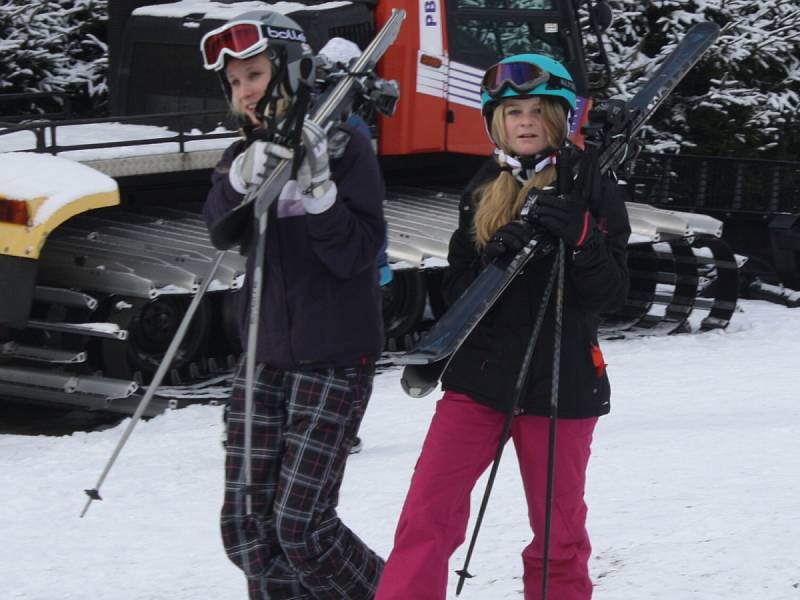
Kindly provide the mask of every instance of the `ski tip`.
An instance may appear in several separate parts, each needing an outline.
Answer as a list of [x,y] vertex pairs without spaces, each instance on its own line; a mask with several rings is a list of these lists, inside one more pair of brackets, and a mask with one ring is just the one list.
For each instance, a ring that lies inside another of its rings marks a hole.
[[702,44],[706,49],[712,45],[717,39],[721,33],[721,29],[719,25],[710,21],[705,21],[694,24],[686,33],[683,39],[693,39]]
[[449,357],[441,360],[425,364],[410,364],[405,366],[401,378],[401,385],[406,394],[414,398],[420,398],[429,394],[438,387],[442,375],[449,361]]
[[421,398],[426,396],[432,392],[436,385],[428,386],[421,386],[410,383],[405,377],[401,377],[401,385],[405,393],[412,398]]
[[704,21],[695,24],[691,27],[687,33],[697,32],[701,32],[705,34],[715,34],[720,31],[720,27],[718,24],[711,21]]
[[408,365],[403,371],[401,378],[401,387],[407,395],[413,398],[421,398],[426,396],[432,392],[438,385],[438,377],[432,381],[426,378],[420,377],[419,369],[415,369],[413,365]]

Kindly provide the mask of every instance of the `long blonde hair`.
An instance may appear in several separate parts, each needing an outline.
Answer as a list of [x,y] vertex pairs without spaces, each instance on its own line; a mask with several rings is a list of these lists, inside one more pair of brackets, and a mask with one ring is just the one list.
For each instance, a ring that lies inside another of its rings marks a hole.
[[[551,165],[537,173],[522,186],[509,170],[504,170],[492,181],[476,189],[473,198],[477,206],[475,212],[473,233],[476,246],[480,251],[498,228],[517,218],[530,190],[534,188],[542,188],[551,184],[556,180],[556,169]],[[538,96],[541,100],[541,104],[547,147],[552,148],[559,148],[566,138],[568,131],[564,108],[558,100],[545,96]],[[505,133],[504,120],[505,114],[503,102],[494,111],[491,123],[492,138],[500,149],[507,154],[512,155]]]

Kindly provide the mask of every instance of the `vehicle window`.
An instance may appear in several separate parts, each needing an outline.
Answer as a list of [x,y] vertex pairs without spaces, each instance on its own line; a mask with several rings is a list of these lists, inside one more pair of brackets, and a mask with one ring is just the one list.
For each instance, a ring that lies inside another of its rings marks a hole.
[[553,0],[456,0],[456,8],[476,8],[499,9],[544,10],[554,10],[554,4]]
[[[456,17],[452,22],[455,27],[451,28],[450,43],[450,52],[453,60],[478,68],[486,68],[505,56],[520,53],[539,53],[548,55],[558,60],[564,60],[564,55],[558,31],[545,31],[545,25],[542,21],[516,22],[511,21]],[[463,2],[480,0],[458,0]]]

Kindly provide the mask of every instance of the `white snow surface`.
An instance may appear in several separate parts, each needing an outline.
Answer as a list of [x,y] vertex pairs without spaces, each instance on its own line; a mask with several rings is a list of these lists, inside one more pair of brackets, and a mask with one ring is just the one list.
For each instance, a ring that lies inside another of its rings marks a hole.
[[[589,526],[594,548],[591,564],[596,600],[795,600],[800,598],[800,453],[797,351],[800,338],[800,310],[746,300],[726,331],[603,342],[612,381],[612,414],[601,418],[595,434],[588,484]],[[93,486],[128,421],[104,431],[57,437],[0,435],[0,580],[3,600],[210,600],[246,598],[244,579],[223,554],[217,523],[223,480],[221,407],[192,406],[140,423],[102,488],[103,502],[95,502],[84,519],[78,517],[86,498],[82,490]],[[365,450],[349,460],[339,510],[346,523],[383,556],[390,551],[395,524],[438,394],[418,401],[406,398],[400,388],[398,367],[379,374],[361,432]],[[472,574],[460,599],[515,600],[522,598],[520,552],[529,539],[525,507],[513,450],[506,450],[470,568]],[[454,554],[450,569],[461,568],[467,545]],[[473,493],[473,519],[484,488],[484,478]],[[447,598],[454,598],[456,577],[451,575]]]
[[42,197],[47,198],[36,212],[33,219],[33,226],[43,223],[61,208],[86,195],[117,191],[117,183],[113,178],[74,161],[50,155],[24,152],[0,153],[0,196],[15,200],[29,200]]

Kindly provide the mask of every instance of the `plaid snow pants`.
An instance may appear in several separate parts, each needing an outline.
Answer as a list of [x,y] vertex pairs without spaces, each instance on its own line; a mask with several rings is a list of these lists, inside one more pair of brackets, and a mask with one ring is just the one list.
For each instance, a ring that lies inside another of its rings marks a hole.
[[228,415],[227,429],[224,503],[221,512],[222,536],[227,555],[246,574],[250,600],[369,600],[373,598],[384,562],[341,522],[336,513],[339,491],[349,450],[353,444],[371,392],[375,366],[370,364],[351,368],[284,371],[257,364],[255,376],[252,440],[252,513],[246,515],[244,457],[244,419],[245,371],[242,359],[235,380]]

